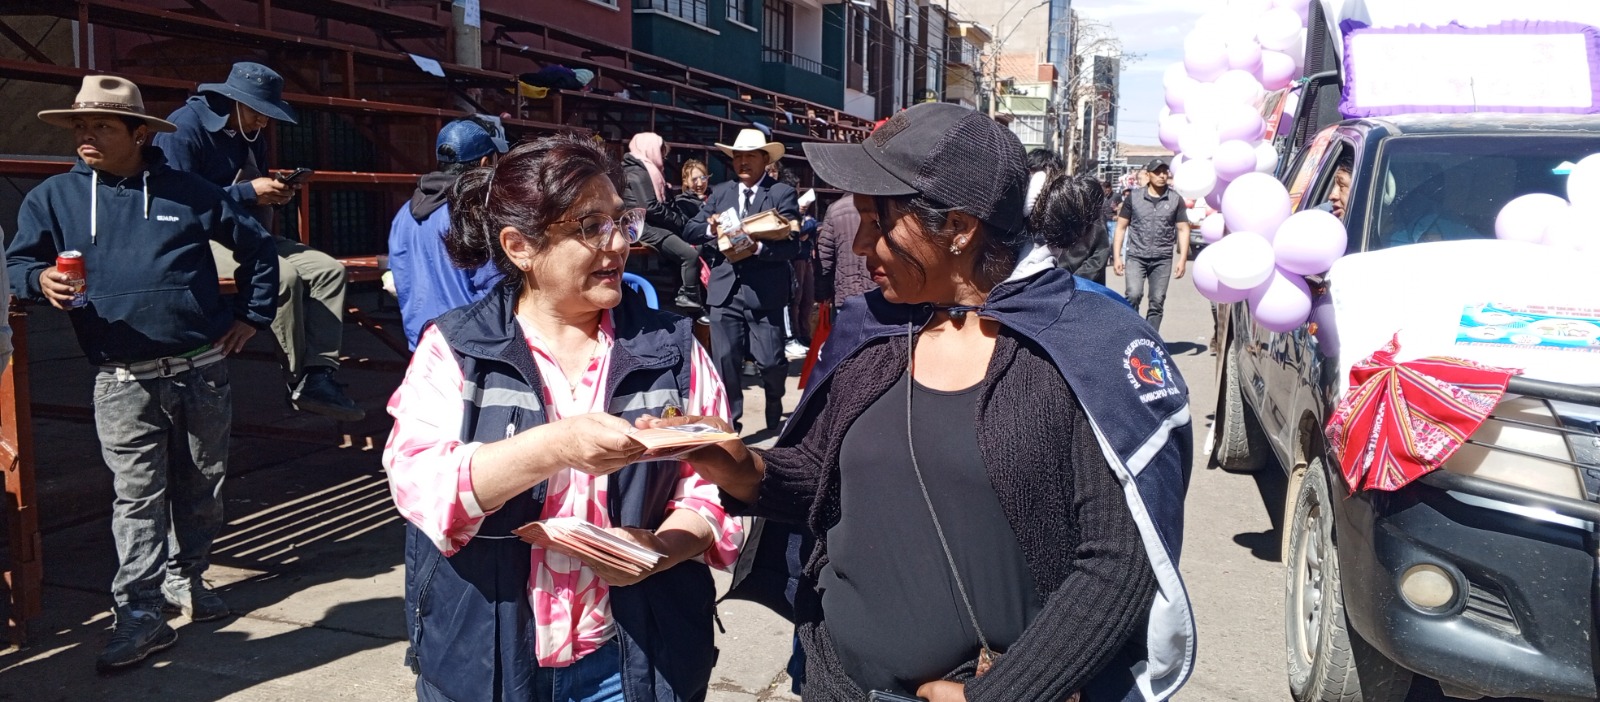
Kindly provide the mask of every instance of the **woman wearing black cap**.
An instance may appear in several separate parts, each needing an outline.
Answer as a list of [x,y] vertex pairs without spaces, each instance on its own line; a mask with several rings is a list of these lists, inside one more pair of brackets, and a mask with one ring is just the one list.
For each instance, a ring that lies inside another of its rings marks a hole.
[[853,195],[863,220],[852,248],[865,257],[878,290],[846,302],[805,397],[774,448],[755,452],[734,441],[699,451],[689,460],[746,513],[807,525],[817,539],[795,604],[806,660],[805,700],[857,702],[875,690],[940,700],[1166,699],[1192,670],[1194,624],[1176,567],[1191,443],[1185,387],[1158,336],[1122,303],[1078,287],[1071,275],[1056,269],[1045,245],[1064,243],[1024,225],[1025,157],[1017,137],[978,112],[931,102],[897,114],[863,143],[805,146],[818,176]]

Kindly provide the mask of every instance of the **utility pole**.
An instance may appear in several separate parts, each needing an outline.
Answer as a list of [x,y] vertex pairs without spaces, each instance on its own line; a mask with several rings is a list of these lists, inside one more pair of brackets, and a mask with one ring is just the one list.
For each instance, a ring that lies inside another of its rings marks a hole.
[[455,63],[473,68],[482,68],[481,49],[481,20],[479,0],[453,0],[451,10]]

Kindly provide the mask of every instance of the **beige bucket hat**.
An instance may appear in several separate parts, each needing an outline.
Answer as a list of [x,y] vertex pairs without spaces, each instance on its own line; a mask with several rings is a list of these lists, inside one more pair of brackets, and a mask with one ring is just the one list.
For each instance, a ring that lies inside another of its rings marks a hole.
[[83,78],[82,85],[70,109],[46,110],[38,112],[38,118],[51,125],[71,129],[73,116],[94,115],[107,115],[140,118],[152,129],[159,132],[175,132],[177,127],[168,121],[147,115],[138,86],[124,78],[106,75],[88,75]]
[[758,129],[749,128],[741,130],[733,144],[728,145],[720,143],[713,144],[731,158],[734,152],[753,151],[765,151],[770,157],[770,162],[775,162],[781,159],[786,152],[783,143],[769,142],[765,133]]

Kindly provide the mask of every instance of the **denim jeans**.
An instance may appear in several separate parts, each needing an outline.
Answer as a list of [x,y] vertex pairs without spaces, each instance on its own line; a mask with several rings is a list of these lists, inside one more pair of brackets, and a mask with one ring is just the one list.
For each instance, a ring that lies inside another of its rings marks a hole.
[[1146,318],[1150,325],[1159,332],[1162,320],[1165,300],[1170,282],[1173,263],[1171,255],[1158,258],[1126,257],[1126,298],[1135,311],[1139,310],[1145,295],[1147,282],[1149,291],[1149,297]]
[[226,361],[165,378],[119,382],[113,372],[101,370],[96,377],[94,393],[95,422],[104,460],[112,473],[115,494],[112,528],[119,564],[111,586],[116,605],[156,611],[164,601],[159,588],[165,579],[194,579],[207,570],[210,547],[223,525],[223,507],[219,495],[224,478],[233,405]]
[[538,668],[535,687],[537,699],[555,702],[624,702],[621,668],[620,644],[615,637],[611,641],[565,668]]

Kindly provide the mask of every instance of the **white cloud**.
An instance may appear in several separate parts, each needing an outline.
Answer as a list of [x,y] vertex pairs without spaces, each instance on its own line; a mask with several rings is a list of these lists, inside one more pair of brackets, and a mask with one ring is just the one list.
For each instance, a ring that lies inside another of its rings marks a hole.
[[1122,41],[1125,53],[1142,55],[1142,60],[1125,67],[1122,75],[1119,129],[1121,140],[1134,143],[1155,144],[1158,140],[1157,118],[1164,103],[1163,74],[1169,65],[1182,59],[1182,41],[1202,14],[1223,3],[1218,0],[1197,2],[1181,0],[1075,0],[1072,7],[1085,17],[1110,22],[1114,31]]

